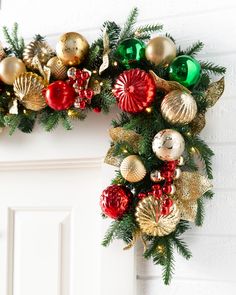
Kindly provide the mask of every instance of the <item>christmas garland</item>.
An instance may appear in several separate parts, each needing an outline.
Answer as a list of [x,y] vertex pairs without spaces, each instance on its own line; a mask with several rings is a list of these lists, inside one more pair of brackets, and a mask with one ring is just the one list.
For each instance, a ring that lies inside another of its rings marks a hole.
[[85,118],[88,111],[108,112],[110,107],[116,103],[122,111],[118,120],[114,120],[110,129],[111,145],[104,162],[120,167],[111,185],[102,192],[100,203],[104,218],[110,217],[114,219],[103,240],[103,245],[107,246],[115,239],[122,239],[126,245],[125,249],[130,249],[140,238],[144,247],[144,257],[163,267],[163,279],[166,284],[170,282],[174,267],[174,248],[187,259],[191,258],[191,253],[181,236],[194,223],[198,226],[202,226],[204,213],[204,201],[213,197],[211,189],[212,170],[211,159],[213,152],[198,135],[205,125],[205,112],[213,106],[223,93],[224,87],[224,78],[216,82],[211,81],[212,75],[225,74],[225,68],[211,63],[195,59],[196,54],[203,48],[203,42],[197,42],[185,50],[176,46],[175,41],[170,35],[160,35],[151,39],[151,34],[161,30],[162,26],[157,24],[135,27],[137,12],[136,7],[130,14],[123,28],[112,21],[108,21],[103,24],[101,36],[89,46],[85,38],[80,34],[73,32],[63,34],[58,41],[55,53],[41,35],[36,35],[33,41],[25,46],[23,39],[18,36],[18,28],[16,23],[11,34],[5,26],[4,33],[9,46],[0,50],[0,76],[1,82],[0,105],[0,127],[8,127],[11,135],[17,128],[26,133],[31,132],[37,119],[47,132],[56,127],[60,121],[67,130],[72,128],[71,120]]

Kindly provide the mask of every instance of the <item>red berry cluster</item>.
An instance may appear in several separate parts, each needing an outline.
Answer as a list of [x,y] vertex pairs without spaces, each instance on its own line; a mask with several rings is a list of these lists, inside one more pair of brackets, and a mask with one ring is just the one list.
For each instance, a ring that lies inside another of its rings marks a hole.
[[84,109],[86,106],[86,104],[90,104],[91,100],[94,95],[94,93],[93,89],[89,88],[88,87],[88,83],[91,75],[90,72],[84,69],[82,70],[73,67],[68,70],[67,74],[69,78],[69,79],[68,83],[72,86],[77,94],[74,104],[74,107],[77,108]]

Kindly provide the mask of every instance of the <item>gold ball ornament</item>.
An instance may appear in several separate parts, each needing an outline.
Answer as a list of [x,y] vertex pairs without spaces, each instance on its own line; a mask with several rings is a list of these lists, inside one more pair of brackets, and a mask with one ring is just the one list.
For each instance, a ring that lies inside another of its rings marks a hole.
[[58,57],[54,56],[56,57],[52,57],[47,63],[47,67],[49,67],[51,71],[51,75],[57,80],[63,80],[67,78],[67,68]]
[[13,85],[14,90],[15,94],[19,101],[23,104],[25,108],[35,111],[39,111],[46,107],[46,102],[44,97],[42,93],[43,88],[44,90],[45,84],[43,78],[34,73],[28,72],[20,75],[15,81]]
[[73,109],[69,109],[67,112],[68,117],[72,118],[70,119],[74,119],[78,118],[79,114],[78,111],[77,111]]
[[56,46],[56,53],[58,57],[63,63],[64,65],[68,65],[71,66],[80,64],[85,58],[88,53],[89,49],[89,45],[87,41],[81,34],[74,32],[69,32],[60,36],[59,40]]
[[148,44],[147,45],[145,52],[146,58],[148,60],[152,63],[157,66],[157,65],[161,64],[164,66],[168,66],[172,60],[176,57],[176,47],[174,43],[170,38],[161,36],[159,36],[150,40]]
[[166,121],[172,124],[177,124],[184,125],[189,123],[195,118],[197,111],[197,105],[195,100],[192,95],[186,92],[179,90],[175,90],[170,92],[166,95],[162,101],[161,106],[161,111],[162,115]]
[[33,40],[35,41],[31,41],[25,48],[23,52],[23,60],[27,67],[31,69],[32,70],[37,70],[38,68],[38,66],[36,62],[35,63],[35,58],[36,56],[39,60],[42,66],[45,65],[48,61],[53,55],[54,54],[53,51],[47,42],[39,40]]
[[163,181],[165,179],[161,176],[161,172],[159,170],[155,170],[150,173],[150,177],[151,181],[155,182],[156,183]]
[[136,220],[142,232],[148,235],[153,236],[164,236],[169,234],[175,230],[177,225],[180,220],[180,211],[175,203],[171,206],[169,214],[165,215],[161,215],[161,201],[153,196],[148,196],[150,197],[146,197],[139,201],[138,205],[137,205],[135,214]]
[[184,151],[185,147],[185,144],[183,136],[178,132],[172,129],[164,129],[157,133],[154,138],[152,143],[152,147],[153,151],[157,157],[161,160],[166,161],[172,161],[176,160],[181,156]]
[[25,65],[22,60],[13,56],[11,57],[7,57],[3,59],[0,63],[0,78],[5,84],[12,85],[18,76],[26,71],[26,69]]
[[121,176],[122,174],[123,178],[132,183],[141,181],[145,176],[146,174],[146,169],[143,164],[139,157],[136,155],[131,155],[124,158],[124,159],[121,163],[120,168]]

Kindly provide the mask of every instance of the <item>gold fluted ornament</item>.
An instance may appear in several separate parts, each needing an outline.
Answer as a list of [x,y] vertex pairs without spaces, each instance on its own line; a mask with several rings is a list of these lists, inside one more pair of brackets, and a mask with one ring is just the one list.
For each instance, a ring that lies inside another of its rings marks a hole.
[[198,172],[193,172],[183,171],[180,178],[175,181],[174,183],[176,187],[176,189],[175,198],[178,199],[191,201],[195,201],[199,198],[205,193],[212,188],[212,185],[210,181],[207,177],[203,175]]
[[182,125],[190,123],[194,118],[196,116],[197,110],[197,105],[195,100],[192,95],[183,91],[179,90],[173,90],[166,95],[162,101],[161,106],[161,111],[162,115],[166,121],[172,124],[180,124]]
[[135,214],[136,220],[142,232],[148,235],[153,236],[164,236],[169,234],[175,230],[176,226],[180,220],[180,211],[175,203],[171,206],[170,211],[168,215],[163,215],[160,213],[161,209],[161,201],[153,196],[148,196],[139,201],[138,205],[137,205]]
[[59,40],[56,46],[56,53],[58,57],[63,63],[64,65],[68,65],[71,66],[80,64],[85,58],[88,53],[89,49],[89,45],[87,41],[81,34],[74,32],[69,32],[60,36]]
[[174,43],[170,38],[162,36],[158,36],[150,40],[145,50],[146,59],[150,61],[152,63],[157,66],[158,65],[168,66],[172,60],[176,57],[176,47]]
[[57,56],[50,58],[48,62],[47,63],[47,67],[49,67],[51,71],[51,75],[52,75],[54,79],[58,80],[62,80],[66,79],[67,75],[67,68]]
[[16,56],[10,56],[12,57],[7,57],[3,59],[0,63],[0,78],[5,84],[12,85],[18,76],[26,71],[26,69],[25,65],[22,60],[15,57]]
[[26,66],[32,70],[36,70],[38,69],[38,65],[36,61],[35,63],[35,58],[36,56],[43,67],[44,64],[45,66],[48,61],[53,55],[54,54],[53,51],[46,41],[39,40],[33,40],[35,41],[31,41],[25,48],[23,52],[23,60],[26,65]]
[[34,73],[28,72],[20,75],[15,81],[13,85],[14,90],[15,94],[18,99],[25,107],[26,108],[31,110],[36,111],[42,110],[46,106],[46,102],[44,97],[42,93],[43,88],[44,90],[45,84],[43,78]]
[[129,155],[121,162],[120,171],[123,178],[132,183],[141,181],[145,176],[146,174],[146,169],[141,160],[139,156],[135,155]]

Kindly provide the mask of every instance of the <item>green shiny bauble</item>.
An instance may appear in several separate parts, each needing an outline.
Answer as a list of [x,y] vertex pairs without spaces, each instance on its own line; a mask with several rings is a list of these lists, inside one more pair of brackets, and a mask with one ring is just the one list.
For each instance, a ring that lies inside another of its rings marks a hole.
[[145,44],[141,41],[137,39],[133,38],[129,38],[131,39],[127,39],[120,43],[114,55],[118,62],[122,63],[126,68],[132,68],[133,64],[134,66],[136,61],[137,62],[145,58]]
[[171,64],[169,68],[169,74],[170,80],[173,80],[178,82],[186,87],[190,87],[194,85],[198,82],[201,75],[201,67],[198,61],[191,57],[187,55],[183,55],[175,58]]

